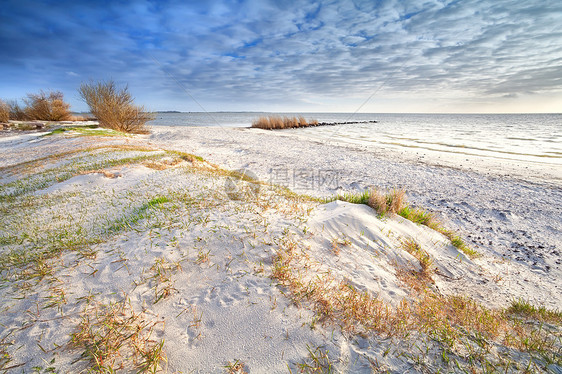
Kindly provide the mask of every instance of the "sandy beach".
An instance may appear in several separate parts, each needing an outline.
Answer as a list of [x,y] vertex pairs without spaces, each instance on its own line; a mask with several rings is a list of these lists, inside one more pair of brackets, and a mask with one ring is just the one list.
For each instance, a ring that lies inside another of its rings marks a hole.
[[[295,131],[272,132],[254,129],[152,126],[152,134],[127,136],[113,132],[88,134],[88,129],[60,132],[3,132],[0,138],[0,205],[2,220],[0,231],[0,372],[118,372],[214,373],[381,372],[452,372],[496,370],[503,372],[562,372],[560,314],[517,315],[512,303],[519,300],[553,311],[562,309],[562,190],[557,169],[540,178],[535,171],[517,173],[454,160],[443,162],[411,153],[401,155],[381,148],[358,150],[339,143],[313,141]],[[337,200],[329,202],[318,199],[372,188],[386,189],[403,188],[411,205],[436,213],[447,229],[456,231],[479,256],[470,256],[437,231],[395,215],[380,216],[370,206]],[[248,169],[253,179],[231,171]]]
[[[562,308],[562,260],[560,256],[562,249],[562,193],[560,176],[561,170],[554,168],[539,175],[534,170],[507,164],[491,167],[485,162],[470,162],[452,157],[447,160],[420,157],[416,150],[399,152],[379,147],[359,150],[334,141],[323,143],[308,140],[296,131],[271,132],[256,129],[155,127],[149,141],[175,149],[197,153],[206,159],[231,169],[249,169],[263,181],[282,182],[298,192],[321,197],[344,191],[358,191],[374,186],[380,188],[404,188],[412,203],[438,213],[450,227],[460,232],[478,251],[502,260],[507,268],[497,270],[506,277],[511,273],[510,285],[528,299],[558,309]],[[322,171],[333,171],[337,181],[332,184],[334,177],[326,183],[318,183],[318,173]],[[505,303],[512,297],[506,294],[501,300],[495,294],[493,303]]]

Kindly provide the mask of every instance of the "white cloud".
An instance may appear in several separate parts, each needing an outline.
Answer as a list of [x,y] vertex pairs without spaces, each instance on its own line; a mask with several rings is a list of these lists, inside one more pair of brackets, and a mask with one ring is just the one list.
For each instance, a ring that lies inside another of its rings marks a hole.
[[224,101],[238,101],[241,109],[257,109],[252,106],[283,102],[292,105],[325,102],[330,109],[337,100],[348,103],[344,110],[354,110],[349,103],[360,103],[372,93],[382,87],[375,100],[383,95],[411,100],[455,98],[470,104],[492,100],[524,99],[529,91],[546,95],[562,91],[562,34],[559,26],[562,22],[562,6],[554,1],[423,1],[296,1],[284,2],[252,0],[242,1],[235,5],[225,1],[156,3],[139,0],[126,5],[114,3],[104,8],[62,1],[58,6],[30,6],[8,4],[19,24],[0,24],[0,48],[7,53],[0,65],[5,76],[44,82],[47,72],[53,81],[68,79],[69,84],[75,84],[76,78],[113,79],[129,83],[133,92],[137,86],[153,92],[153,96],[179,102],[178,96],[185,97],[175,78],[201,101],[214,105]]

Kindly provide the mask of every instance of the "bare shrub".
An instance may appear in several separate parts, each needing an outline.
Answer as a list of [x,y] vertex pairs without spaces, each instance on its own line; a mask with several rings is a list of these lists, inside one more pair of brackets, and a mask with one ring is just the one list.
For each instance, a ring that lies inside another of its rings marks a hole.
[[9,114],[9,118],[12,120],[23,121],[28,120],[27,113],[26,115],[25,107],[21,107],[17,101],[13,100],[8,102]]
[[58,121],[68,120],[70,118],[71,114],[69,110],[70,106],[69,104],[64,102],[62,92],[58,91],[52,91],[47,93],[41,90],[38,94],[28,94],[24,101],[28,107],[24,109],[24,111],[29,119],[37,120]]
[[153,114],[146,112],[144,107],[134,105],[134,99],[128,91],[127,85],[121,89],[117,87],[114,81],[90,83],[83,83],[78,90],[82,98],[88,105],[92,114],[98,119],[100,126],[128,133],[148,133],[148,129],[146,123],[154,118]]
[[4,101],[0,100],[0,123],[7,123],[9,120],[9,108],[7,104]]

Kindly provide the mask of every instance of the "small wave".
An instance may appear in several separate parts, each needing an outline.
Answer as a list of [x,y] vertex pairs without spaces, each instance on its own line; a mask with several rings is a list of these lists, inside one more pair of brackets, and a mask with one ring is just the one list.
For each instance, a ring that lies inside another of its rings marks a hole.
[[529,141],[538,141],[538,139],[532,138],[528,138],[512,137],[506,137],[506,139],[511,140]]

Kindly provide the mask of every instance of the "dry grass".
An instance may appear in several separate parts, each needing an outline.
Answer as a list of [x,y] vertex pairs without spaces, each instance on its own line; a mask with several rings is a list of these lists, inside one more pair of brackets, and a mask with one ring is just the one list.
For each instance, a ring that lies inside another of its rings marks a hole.
[[47,92],[41,91],[37,94],[28,94],[26,99],[23,99],[27,106],[24,110],[27,118],[33,120],[61,121],[70,119],[71,115],[70,110],[69,112],[70,105],[64,102],[62,92],[58,91]]
[[[347,334],[374,334],[386,338],[406,339],[421,334],[437,344],[444,360],[447,364],[450,356],[463,367],[469,368],[468,372],[477,372],[484,368],[500,368],[512,365],[535,365],[562,364],[562,358],[559,354],[562,347],[556,328],[543,328],[541,323],[520,322],[514,315],[541,321],[547,320],[560,324],[561,313],[531,306],[522,302],[515,303],[507,310],[487,308],[465,296],[441,295],[432,285],[432,261],[428,254],[414,241],[404,241],[404,248],[420,261],[421,271],[396,268],[398,276],[411,291],[410,299],[404,299],[395,307],[366,291],[360,291],[344,280],[338,280],[309,257],[308,251],[288,235],[281,243],[273,262],[272,277],[287,290],[282,292],[296,304],[308,306],[317,314],[310,327],[314,328],[316,322],[335,324]],[[510,353],[504,357],[497,357],[496,347]],[[323,366],[305,364],[301,369],[315,369]]]
[[486,339],[495,340],[504,335],[509,326],[508,322],[503,316],[501,312],[488,309],[466,297],[456,296],[444,296],[429,292],[424,292],[416,301],[412,309],[415,325],[418,330],[426,333],[438,341],[446,343],[452,347],[456,341],[467,334],[477,333]]
[[272,277],[289,289],[292,299],[297,305],[304,301],[310,302],[322,323],[329,322],[336,323],[345,331],[351,333],[362,333],[370,331],[391,335],[396,331],[400,330],[400,326],[404,320],[402,313],[407,311],[400,308],[400,313],[393,313],[391,308],[383,301],[367,292],[361,292],[347,282],[335,279],[330,273],[317,274],[309,276],[311,266],[304,252],[299,251],[297,243],[290,238],[282,243],[282,248],[275,257],[272,272]]
[[7,123],[9,120],[9,107],[4,101],[0,100],[0,123]]
[[89,361],[91,371],[101,373],[112,373],[116,370],[133,369],[137,372],[148,373],[155,373],[160,370],[160,363],[167,360],[162,350],[164,342],[151,339],[152,334],[159,323],[146,320],[144,315],[135,313],[127,302],[119,302],[114,304],[104,305],[93,304],[87,307],[83,313],[82,318],[77,331],[71,335],[70,347],[82,349],[81,359]]
[[434,272],[433,261],[429,254],[413,239],[408,239],[401,242],[404,249],[418,260],[421,268],[419,274],[421,278],[428,281],[432,283],[432,275]]
[[237,359],[233,362],[228,362],[228,364],[224,366],[228,374],[247,374],[247,372],[244,368],[245,364],[241,361]]
[[404,206],[405,202],[405,191],[401,189],[395,189],[386,194],[382,193],[376,189],[371,189],[369,196],[368,205],[377,211],[378,214],[383,216],[389,213],[397,214]]
[[257,128],[273,130],[274,129],[283,129],[305,127],[318,125],[318,121],[316,120],[307,121],[303,116],[295,117],[291,117],[269,116],[267,117],[261,117],[256,120],[252,123],[252,127]]
[[67,119],[70,121],[78,122],[83,121],[87,121],[88,119],[86,117],[79,115],[72,115]]
[[134,105],[134,100],[126,87],[119,89],[113,81],[108,82],[88,83],[83,83],[78,90],[82,98],[88,105],[92,113],[98,120],[101,126],[128,133],[148,133],[148,129],[146,123],[155,118],[152,114],[145,111],[144,107]]
[[181,267],[179,263],[171,263],[162,258],[157,258],[149,271],[148,280],[150,284],[149,285],[154,291],[154,304],[158,303],[160,300],[168,298],[174,291],[178,291],[174,287],[172,276],[176,271],[181,270]]

